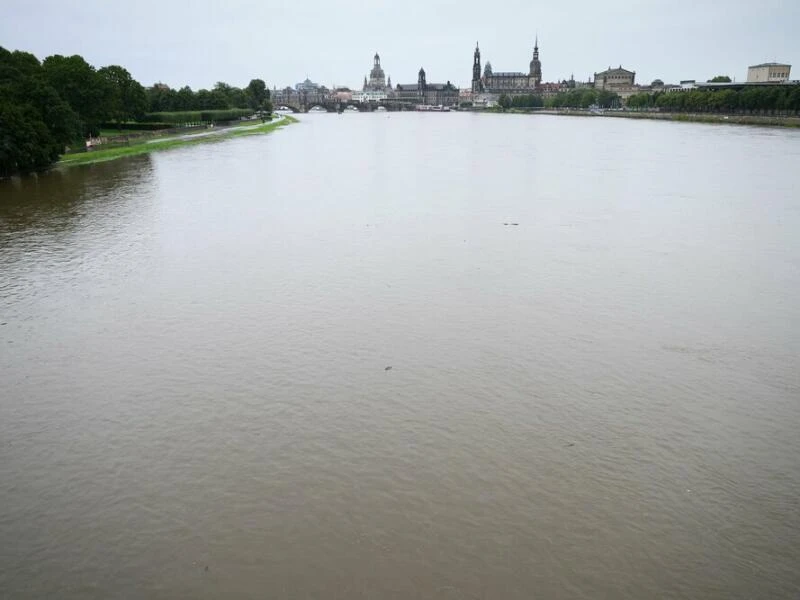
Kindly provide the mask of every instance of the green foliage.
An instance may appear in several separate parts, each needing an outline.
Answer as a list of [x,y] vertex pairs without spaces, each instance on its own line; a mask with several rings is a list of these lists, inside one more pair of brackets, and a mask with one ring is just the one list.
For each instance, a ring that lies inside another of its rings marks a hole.
[[0,47],[0,177],[43,169],[50,165],[63,151],[65,146],[72,143],[80,138],[80,122],[77,115],[48,82],[41,64],[33,55],[19,51],[12,52]]
[[83,136],[95,135],[99,130],[99,123],[110,117],[114,87],[79,55],[67,57],[56,55],[45,58],[42,64],[45,76],[48,82],[78,115],[82,122]]
[[144,120],[151,122],[156,122],[169,123],[173,125],[179,125],[191,123],[212,123],[236,120],[253,114],[252,109],[225,109],[223,110],[185,111],[173,112],[168,111],[148,113],[143,116]]
[[588,108],[592,106],[597,106],[603,108],[612,108],[620,105],[620,97],[616,93],[605,90],[598,90],[588,87],[576,89],[561,93],[547,99],[544,106],[555,108],[567,107],[570,108]]
[[287,116],[279,121],[264,124],[254,127],[233,127],[218,135],[210,136],[169,137],[156,141],[150,140],[123,146],[111,148],[102,148],[89,152],[66,155],[58,164],[68,166],[103,162],[123,157],[149,153],[190,145],[205,143],[212,143],[237,137],[268,133],[277,128],[296,122],[293,118]]
[[155,131],[167,129],[174,127],[174,123],[162,122],[112,122],[101,124],[101,136],[104,130],[108,131],[115,130],[120,133],[124,131]]
[[543,98],[539,95],[518,95],[511,98],[511,107],[516,108],[538,108],[544,106]]
[[55,140],[52,134],[30,105],[22,108],[3,102],[0,106],[0,176],[4,177],[17,173],[24,173],[42,169],[48,166],[58,158],[61,148]]
[[265,103],[269,101],[270,94],[264,81],[260,79],[251,80],[246,89],[247,102],[250,107],[255,110],[259,110],[264,107]]
[[122,121],[141,118],[147,109],[147,97],[143,86],[134,80],[128,71],[122,67],[113,65],[99,69],[98,73],[109,89],[108,103],[106,108],[109,119],[113,121]]
[[214,110],[236,109],[271,110],[272,106],[269,100],[269,91],[262,79],[253,79],[247,87],[243,89],[231,86],[223,82],[218,82],[212,90],[202,89],[194,93],[188,86],[175,91],[163,83],[158,83],[147,89],[148,112],[168,112]]
[[512,106],[512,101],[511,97],[505,94],[501,94],[498,100],[498,104],[502,109],[506,110]]
[[[189,123],[212,123],[236,120],[257,111],[269,113],[272,109],[266,84],[261,79],[253,79],[245,90],[218,81],[213,89],[194,92],[188,86],[176,91],[163,84],[157,84],[146,90],[124,67],[112,65],[96,69],[80,56],[49,56],[42,63],[32,54],[17,51],[12,52],[0,47],[0,177],[43,169],[53,163],[68,146],[82,145],[85,138],[99,134],[101,124],[111,124],[118,129],[126,122],[148,120],[157,122],[142,125],[136,129],[157,129]],[[170,111],[161,118],[146,113],[159,113]]]
[[713,83],[730,83],[732,79],[728,76],[724,75],[718,75],[709,80],[708,81],[708,82]]
[[651,93],[639,93],[628,98],[627,107],[634,109],[657,109],[674,112],[712,112],[727,113],[742,112],[746,113],[759,112],[800,112],[800,85],[776,85],[774,86],[753,86],[741,90],[727,89],[697,89],[681,92]]

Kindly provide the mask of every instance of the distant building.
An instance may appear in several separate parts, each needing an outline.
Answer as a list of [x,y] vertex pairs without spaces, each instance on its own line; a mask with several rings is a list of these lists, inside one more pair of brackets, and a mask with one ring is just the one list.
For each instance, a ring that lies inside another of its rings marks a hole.
[[389,78],[388,86],[384,71],[381,66],[379,54],[376,52],[373,59],[373,67],[370,72],[369,79],[365,76],[364,80],[363,91],[378,92],[386,93],[389,88],[391,88],[391,78]]
[[306,78],[304,81],[295,85],[295,90],[299,92],[310,92],[318,90],[320,87],[320,85],[311,81],[310,79]]
[[448,81],[447,83],[427,83],[424,68],[421,68],[418,74],[418,80],[416,84],[397,84],[390,94],[390,98],[401,102],[405,102],[411,104],[421,104],[451,106],[457,105],[459,100],[459,89]]
[[532,59],[529,64],[529,69],[528,73],[518,72],[494,72],[491,63],[487,61],[481,76],[481,56],[479,46],[477,42],[473,57],[472,80],[472,90],[474,94],[495,94],[518,95],[536,93],[542,79],[541,62],[539,58],[538,37],[537,35],[534,46]]
[[790,76],[791,65],[782,63],[765,63],[748,67],[747,83],[778,83],[788,80]]
[[349,88],[345,87],[336,87],[331,94],[331,99],[341,102],[350,102],[353,98],[353,92]]
[[631,71],[624,69],[621,65],[617,68],[610,67],[606,70],[594,74],[594,85],[595,89],[603,90],[613,92],[617,94],[624,99],[640,91],[640,89],[635,83],[635,71]]
[[280,89],[273,88],[271,95],[271,99],[274,105],[278,106],[283,105],[290,105],[297,106],[313,104],[320,104],[328,101],[331,97],[331,92],[325,87],[312,82],[308,78],[303,82],[296,84],[295,88],[287,87]]
[[351,100],[357,102],[376,102],[387,99],[388,95],[386,90],[362,90],[352,92],[351,96]]
[[625,89],[633,87],[635,82],[635,72],[624,69],[620,66],[613,69],[610,67],[605,71],[594,74],[594,85],[596,89],[615,91],[619,89]]

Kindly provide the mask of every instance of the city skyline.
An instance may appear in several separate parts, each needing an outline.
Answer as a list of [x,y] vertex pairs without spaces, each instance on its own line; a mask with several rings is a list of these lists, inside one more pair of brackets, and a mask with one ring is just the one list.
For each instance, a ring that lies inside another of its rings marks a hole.
[[322,85],[358,88],[376,50],[381,56],[384,70],[394,83],[413,79],[421,66],[432,78],[470,88],[472,52],[477,38],[484,58],[497,71],[526,71],[537,34],[544,66],[542,81],[555,82],[571,77],[584,82],[598,71],[620,65],[637,72],[637,81],[695,79],[702,81],[721,74],[744,81],[749,65],[776,60],[794,64],[800,59],[800,41],[794,33],[800,21],[800,7],[772,1],[756,6],[738,2],[721,11],[715,3],[679,1],[668,6],[650,7],[642,0],[601,7],[593,3],[574,2],[568,13],[556,7],[509,2],[488,12],[484,4],[437,1],[420,11],[398,6],[329,5],[314,1],[290,8],[281,6],[266,7],[245,1],[231,6],[208,1],[190,5],[160,4],[150,0],[123,8],[94,0],[72,5],[46,0],[27,2],[12,0],[0,25],[0,38],[6,49],[32,52],[40,59],[52,54],[80,54],[96,66],[120,64],[145,86],[161,81],[173,87],[211,88],[218,80],[243,87],[253,77],[263,78],[270,88],[292,86],[306,76]]

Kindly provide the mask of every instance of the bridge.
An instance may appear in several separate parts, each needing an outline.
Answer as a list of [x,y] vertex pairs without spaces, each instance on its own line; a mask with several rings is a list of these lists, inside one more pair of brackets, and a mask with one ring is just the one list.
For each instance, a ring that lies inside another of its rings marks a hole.
[[416,103],[406,101],[388,100],[383,100],[375,102],[339,101],[335,100],[317,101],[301,101],[299,102],[290,101],[280,103],[276,102],[275,110],[279,110],[283,106],[288,107],[293,113],[305,113],[317,106],[328,112],[342,112],[350,106],[357,108],[361,112],[371,112],[375,110],[379,107],[383,107],[388,111],[404,111],[415,110]]

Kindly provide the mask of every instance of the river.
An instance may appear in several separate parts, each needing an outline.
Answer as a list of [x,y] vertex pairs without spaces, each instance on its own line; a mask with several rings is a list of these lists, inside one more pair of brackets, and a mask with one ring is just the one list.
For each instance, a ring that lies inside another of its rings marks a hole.
[[268,135],[193,146],[0,183],[0,596],[12,598],[693,598],[797,598],[800,583],[800,131],[617,119],[509,115],[378,113],[302,116],[300,122]]

